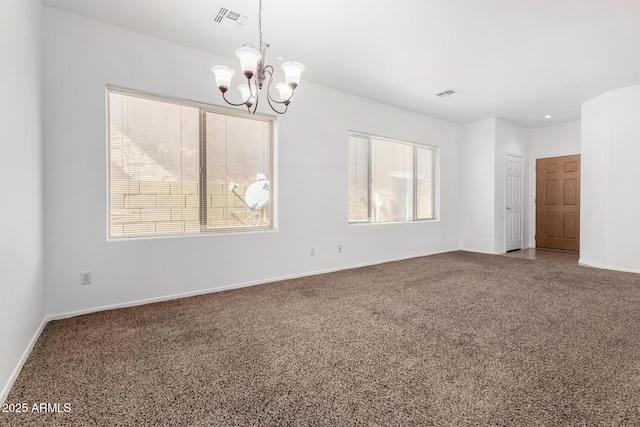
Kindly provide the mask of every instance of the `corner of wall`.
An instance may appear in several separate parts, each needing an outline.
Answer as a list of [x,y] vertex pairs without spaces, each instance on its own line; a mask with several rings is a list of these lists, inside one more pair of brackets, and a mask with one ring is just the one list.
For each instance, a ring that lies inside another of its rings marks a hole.
[[12,0],[0,2],[0,15],[12,16],[2,31],[8,38],[21,41],[7,44],[0,53],[0,63],[9,65],[3,71],[1,90],[4,98],[21,100],[12,105],[11,115],[0,114],[0,126],[3,132],[3,138],[13,143],[7,145],[0,157],[0,181],[12,183],[3,194],[3,201],[9,209],[3,212],[3,220],[0,226],[0,243],[2,255],[0,274],[0,324],[4,325],[0,358],[0,400],[5,400],[12,385],[45,323],[44,295],[43,180],[42,154],[44,146],[42,136],[42,71],[43,39],[42,22],[43,6],[40,0]]

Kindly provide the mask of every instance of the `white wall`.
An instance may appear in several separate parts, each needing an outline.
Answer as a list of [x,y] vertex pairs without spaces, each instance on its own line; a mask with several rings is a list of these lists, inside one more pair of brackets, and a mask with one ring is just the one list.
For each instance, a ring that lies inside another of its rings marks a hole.
[[579,154],[581,153],[581,120],[557,125],[534,129],[529,130],[529,185],[528,183],[530,204],[529,211],[529,225],[528,242],[530,247],[535,247],[536,217],[536,206],[534,202],[536,195],[536,172],[535,167],[537,159]]
[[580,262],[587,265],[634,272],[640,272],[640,252],[636,244],[640,239],[640,228],[638,222],[640,203],[638,197],[638,186],[640,182],[640,169],[637,164],[640,157],[640,122],[637,117],[640,110],[640,84],[608,92],[587,102],[582,105],[582,147],[581,218],[581,252]]
[[[513,154],[523,156],[523,214],[528,208],[528,144],[529,134],[528,130],[501,119],[491,118],[462,126],[460,148],[460,249],[493,254],[506,252],[506,154]],[[528,237],[529,217],[523,215],[523,246],[527,247]]]
[[[106,183],[105,84],[113,85],[204,102],[222,104],[209,69],[217,63],[235,64],[217,57],[45,7],[44,102],[45,132],[45,243],[47,282],[47,313],[54,315],[93,310],[98,308],[273,279],[458,249],[458,125],[393,108],[303,81],[288,113],[278,119],[278,192],[279,230],[272,232],[106,241]],[[348,226],[348,133],[349,129],[441,146],[441,221]],[[79,272],[85,270],[93,271],[93,285],[79,286]],[[316,256],[309,257],[309,247],[316,247]],[[343,244],[343,254],[337,254],[337,244]]]
[[0,343],[0,402],[4,401],[18,370],[38,333],[44,317],[42,210],[42,148],[41,125],[41,74],[42,6],[40,0],[3,0],[0,4],[0,112],[0,127],[2,134],[0,145],[0,192],[2,196],[0,208],[0,324],[2,328]]
[[522,233],[523,231],[522,242],[523,247],[529,247],[530,216],[528,215],[530,203],[529,182],[529,131],[526,129],[501,119],[496,119],[495,178],[495,253],[506,253],[506,154],[519,155],[522,159]]
[[569,155],[581,154],[581,121],[575,121],[556,125],[529,130],[530,157],[534,165],[536,159]]
[[609,94],[607,93],[582,104],[581,114],[584,118],[582,123],[581,162],[581,211],[580,226],[581,230],[580,243],[580,257],[582,263],[590,262],[591,264],[606,265],[608,236],[608,198],[609,176],[609,123],[610,119],[609,106]]
[[461,133],[459,162],[460,174],[460,249],[486,253],[495,253],[495,187],[496,165],[495,146],[496,120],[492,118],[462,126]]

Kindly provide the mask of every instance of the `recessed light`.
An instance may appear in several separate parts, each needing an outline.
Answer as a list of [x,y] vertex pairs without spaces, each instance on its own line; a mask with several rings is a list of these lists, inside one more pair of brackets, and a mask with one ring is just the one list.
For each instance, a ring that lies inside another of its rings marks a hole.
[[553,117],[550,115],[546,115],[542,117],[545,119],[549,119]]

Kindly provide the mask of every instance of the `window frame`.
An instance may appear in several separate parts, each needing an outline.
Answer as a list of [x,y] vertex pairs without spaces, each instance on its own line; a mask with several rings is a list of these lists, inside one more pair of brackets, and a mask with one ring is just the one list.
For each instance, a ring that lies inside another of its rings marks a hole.
[[[440,221],[440,148],[437,146],[401,140],[358,131],[349,131],[349,144],[353,138],[367,139],[367,220],[351,220],[349,212],[348,215],[348,225],[377,224],[410,223],[415,222],[436,221]],[[413,219],[405,220],[400,220],[396,219],[384,221],[374,221],[372,214],[372,204],[373,196],[372,191],[373,185],[372,166],[373,168],[372,143],[373,139],[394,144],[399,144],[413,147],[413,169],[412,173],[413,177]],[[431,151],[432,155],[432,162],[431,166],[433,171],[431,187],[431,209],[433,213],[433,218],[418,218],[419,207],[418,200],[418,149],[426,149]],[[349,170],[352,164],[349,161]]]
[[[276,206],[277,172],[275,168],[276,162],[276,140],[278,117],[271,115],[258,113],[252,114],[241,110],[189,100],[181,98],[136,90],[108,84],[105,89],[106,143],[106,187],[107,196],[106,237],[108,241],[125,241],[133,239],[150,239],[213,235],[237,233],[264,232],[277,230]],[[200,231],[185,231],[173,233],[128,235],[129,236],[111,236],[111,208],[112,204],[111,181],[111,145],[110,96],[113,93],[198,109],[199,121],[198,161],[199,171],[198,177],[199,215]],[[211,113],[260,121],[268,124],[269,128],[267,145],[269,174],[267,178],[269,182],[269,201],[266,206],[267,214],[270,220],[268,225],[249,225],[234,227],[226,227],[210,228],[207,224],[207,154],[206,117],[207,113]]]

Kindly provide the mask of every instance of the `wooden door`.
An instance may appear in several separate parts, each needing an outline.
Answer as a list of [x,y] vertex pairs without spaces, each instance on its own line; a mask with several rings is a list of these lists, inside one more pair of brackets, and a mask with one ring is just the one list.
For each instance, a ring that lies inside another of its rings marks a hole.
[[506,167],[507,171],[506,196],[506,251],[518,250],[522,248],[522,157],[511,155],[507,155]]
[[579,251],[580,223],[580,155],[538,159],[536,163],[536,246],[539,247],[572,250]]

